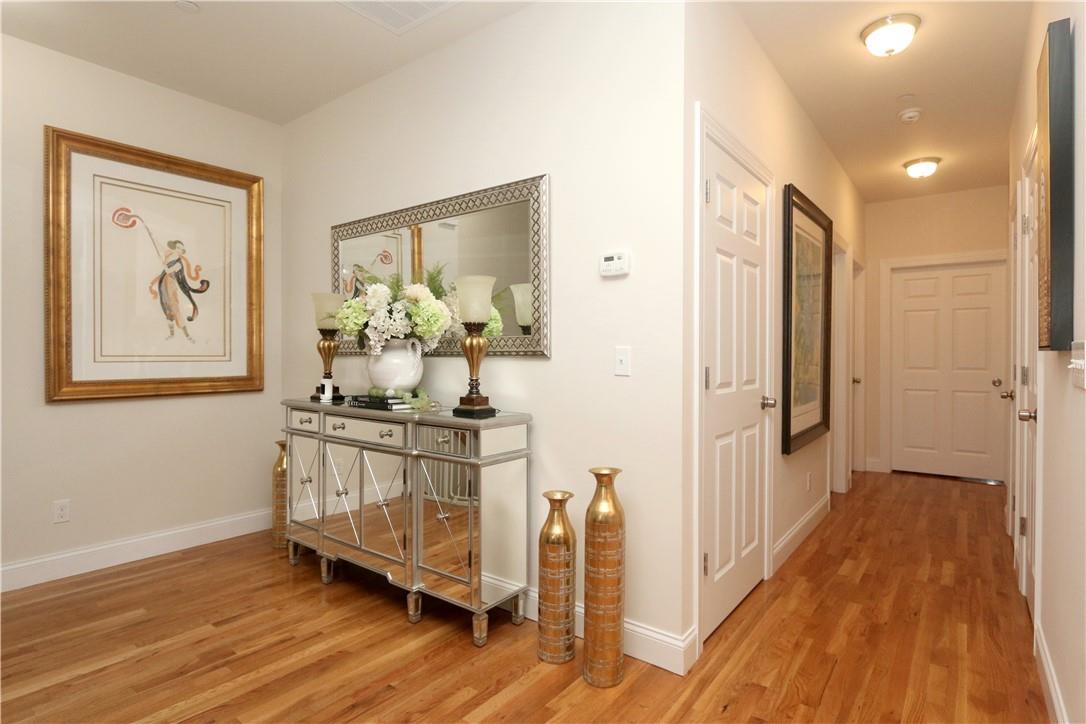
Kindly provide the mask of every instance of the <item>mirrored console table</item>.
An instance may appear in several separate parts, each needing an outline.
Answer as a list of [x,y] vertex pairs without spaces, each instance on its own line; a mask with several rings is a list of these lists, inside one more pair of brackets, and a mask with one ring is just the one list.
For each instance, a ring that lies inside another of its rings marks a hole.
[[523,623],[528,570],[528,438],[529,414],[503,412],[485,421],[457,418],[449,412],[383,412],[289,398],[283,401],[289,473],[286,489],[288,554],[291,565],[297,565],[301,547],[319,554],[323,582],[331,583],[335,561],[347,562],[385,575],[390,583],[406,590],[408,621],[420,621],[422,594],[432,595],[473,612],[474,644],[486,645],[489,609],[511,601],[514,624]]

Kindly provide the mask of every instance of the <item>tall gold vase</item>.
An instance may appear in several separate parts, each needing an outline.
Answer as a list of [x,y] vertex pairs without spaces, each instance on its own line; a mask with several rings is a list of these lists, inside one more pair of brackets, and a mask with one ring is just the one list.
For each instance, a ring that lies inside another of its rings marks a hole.
[[277,443],[279,448],[278,457],[273,468],[272,475],[273,518],[272,535],[273,548],[286,548],[287,502],[287,492],[286,488],[288,471],[286,441],[280,439]]
[[551,507],[539,537],[538,658],[544,662],[557,664],[570,661],[575,655],[575,603],[576,535],[566,510],[566,504],[574,495],[567,491],[554,490],[543,492]]
[[591,686],[610,687],[621,683],[624,672],[623,656],[625,521],[623,509],[614,489],[614,479],[622,470],[610,467],[590,468],[597,481],[595,493],[587,509],[585,527],[584,678]]

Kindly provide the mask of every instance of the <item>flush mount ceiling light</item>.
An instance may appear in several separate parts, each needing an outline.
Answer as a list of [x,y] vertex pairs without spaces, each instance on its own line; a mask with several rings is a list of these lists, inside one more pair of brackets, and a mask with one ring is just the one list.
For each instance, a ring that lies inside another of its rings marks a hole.
[[937,157],[926,157],[912,160],[905,163],[904,167],[908,175],[912,178],[925,178],[933,175],[936,171],[941,159]]
[[860,37],[871,54],[881,58],[899,54],[905,50],[911,43],[920,25],[920,18],[912,14],[897,14],[883,17],[869,24],[861,33]]

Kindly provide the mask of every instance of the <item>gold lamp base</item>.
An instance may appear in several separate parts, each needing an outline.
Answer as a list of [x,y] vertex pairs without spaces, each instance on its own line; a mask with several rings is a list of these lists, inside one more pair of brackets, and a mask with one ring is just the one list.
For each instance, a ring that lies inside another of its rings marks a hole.
[[474,322],[468,322],[464,325],[468,333],[462,342],[462,348],[467,359],[469,368],[469,380],[468,393],[460,398],[460,404],[452,411],[454,416],[475,419],[484,419],[493,417],[498,413],[489,403],[489,398],[480,393],[479,370],[481,363],[489,348],[489,341],[481,335],[486,323]]
[[336,340],[337,329],[319,329],[321,337],[317,344],[317,349],[323,363],[324,368],[321,384],[316,387],[316,392],[310,397],[310,401],[336,404],[344,403],[344,397],[340,392],[338,386],[333,384],[332,369],[332,364],[340,343]]

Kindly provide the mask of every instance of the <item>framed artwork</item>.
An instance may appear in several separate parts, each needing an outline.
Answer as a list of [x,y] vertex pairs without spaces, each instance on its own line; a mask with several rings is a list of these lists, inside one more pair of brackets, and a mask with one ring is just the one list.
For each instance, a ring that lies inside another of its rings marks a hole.
[[796,187],[790,184],[784,188],[784,332],[783,359],[782,452],[789,455],[829,431],[830,410],[831,290],[832,250],[833,231],[832,220]]
[[46,400],[50,401],[263,390],[262,178],[51,127],[45,127]]
[[1073,336],[1074,282],[1074,69],[1072,32],[1070,18],[1049,23],[1037,70],[1037,125],[1039,176],[1037,221],[1038,261],[1038,348],[1048,350],[1070,350]]

